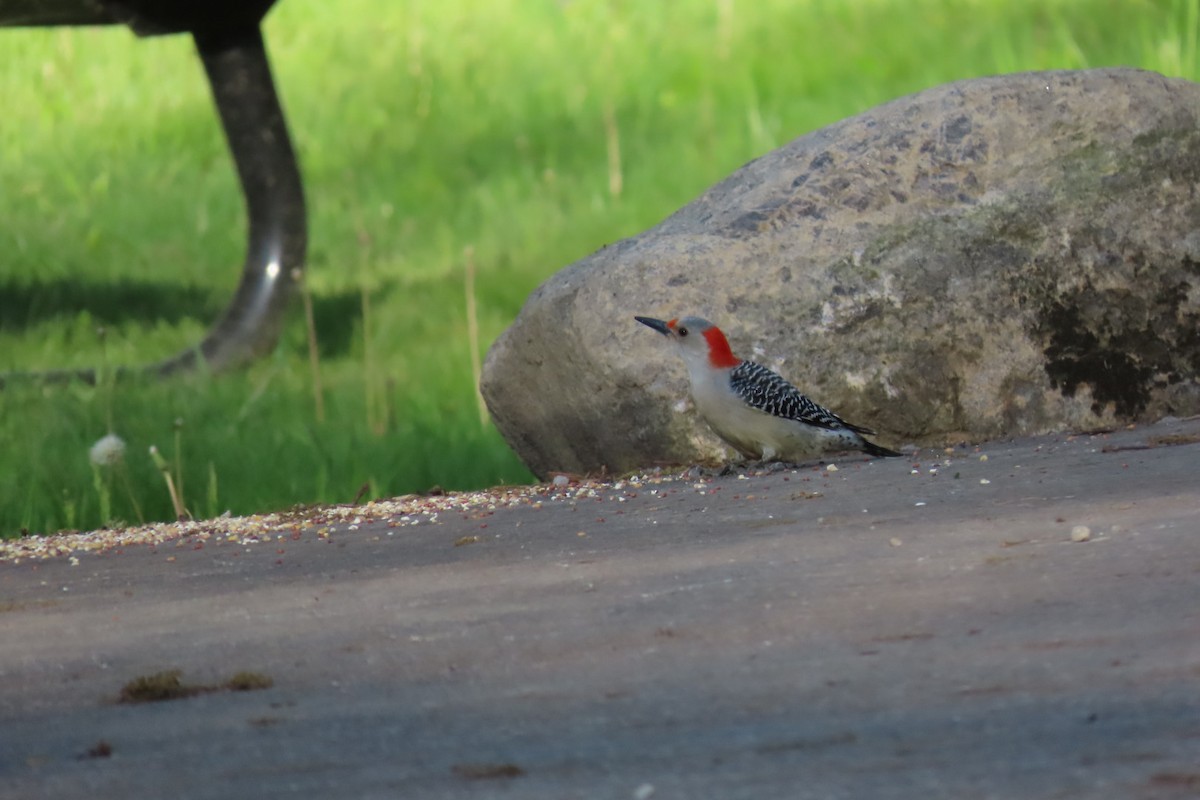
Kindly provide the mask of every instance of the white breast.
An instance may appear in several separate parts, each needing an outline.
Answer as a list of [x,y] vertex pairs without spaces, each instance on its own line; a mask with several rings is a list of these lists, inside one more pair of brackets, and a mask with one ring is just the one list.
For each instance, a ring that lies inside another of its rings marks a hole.
[[775,416],[748,406],[730,387],[728,370],[716,370],[704,366],[691,371],[693,399],[700,414],[717,434],[747,457],[757,459],[801,460],[827,451],[858,447],[857,436],[850,431],[833,431],[804,423]]

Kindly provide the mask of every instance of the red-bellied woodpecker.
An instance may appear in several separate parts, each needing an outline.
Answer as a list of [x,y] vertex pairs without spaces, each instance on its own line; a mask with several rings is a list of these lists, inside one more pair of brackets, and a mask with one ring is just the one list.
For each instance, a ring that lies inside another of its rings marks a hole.
[[707,320],[692,316],[666,321],[637,315],[636,320],[669,338],[676,346],[688,369],[694,402],[699,412],[714,432],[749,459],[796,461],[827,451],[857,449],[878,457],[903,455],[863,439],[875,431],[851,424],[814,402],[775,372],[758,364],[737,358],[721,330]]

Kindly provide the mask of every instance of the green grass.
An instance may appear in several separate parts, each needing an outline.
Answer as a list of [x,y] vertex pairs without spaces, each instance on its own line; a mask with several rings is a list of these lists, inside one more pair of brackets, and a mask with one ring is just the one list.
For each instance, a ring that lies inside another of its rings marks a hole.
[[[0,393],[0,535],[172,516],[167,490],[145,450],[152,444],[181,465],[183,497],[194,514],[249,513],[304,503],[349,501],[367,483],[369,496],[388,496],[431,487],[466,488],[531,479],[494,430],[480,423],[470,365],[463,282],[465,247],[474,247],[481,344],[485,348],[514,317],[528,293],[560,267],[657,222],[746,161],[812,129],[896,97],[947,81],[1007,71],[1129,64],[1197,80],[1197,0],[780,0],[638,3],[621,0],[476,0],[470,1],[284,0],[266,21],[268,43],[303,166],[311,206],[310,267],[327,407],[325,421],[316,420],[301,314],[295,314],[277,352],[242,373],[88,386],[13,386]],[[6,99],[0,127],[0,371],[154,361],[195,342],[233,291],[243,254],[244,220],[237,184],[191,43],[185,36],[137,41],[124,29],[0,30],[0,94]],[[87,450],[111,428],[129,443],[122,473],[92,471]],[[621,191],[611,192],[606,116],[619,132]],[[372,305],[369,329],[361,315],[364,294]],[[101,518],[101,498],[107,492],[111,519]]]

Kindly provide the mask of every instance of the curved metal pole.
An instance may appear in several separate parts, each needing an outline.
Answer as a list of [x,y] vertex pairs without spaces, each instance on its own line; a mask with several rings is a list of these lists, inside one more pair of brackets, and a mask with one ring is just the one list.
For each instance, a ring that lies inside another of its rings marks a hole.
[[249,220],[248,246],[241,282],[230,305],[197,348],[183,352],[152,368],[164,375],[195,366],[198,356],[215,372],[245,363],[269,351],[278,339],[288,302],[302,274],[307,246],[306,210],[301,178],[271,74],[261,32],[257,26],[232,32],[194,35],[204,65],[245,196]]
[[[248,212],[248,244],[241,281],[228,308],[198,345],[145,369],[163,376],[196,367],[202,360],[210,370],[218,371],[241,365],[269,351],[277,342],[290,297],[302,277],[307,244],[306,210],[301,178],[271,73],[261,33],[256,25],[228,31],[198,33],[194,35],[238,173]],[[94,384],[97,376],[94,368],[0,375],[0,388],[8,380],[23,378],[50,381],[80,379]],[[123,367],[118,373],[134,371]]]

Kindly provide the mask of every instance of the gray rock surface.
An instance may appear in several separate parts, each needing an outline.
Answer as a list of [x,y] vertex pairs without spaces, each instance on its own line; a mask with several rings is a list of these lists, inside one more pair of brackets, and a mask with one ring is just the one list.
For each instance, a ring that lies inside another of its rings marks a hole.
[[959,82],[905,97],[798,139],[746,166],[647,233],[612,245],[563,270],[540,287],[488,354],[481,388],[499,429],[534,472],[630,469],[656,462],[686,463],[726,453],[695,415],[677,407],[687,393],[684,370],[655,336],[632,321],[634,313],[667,318],[694,312],[725,328],[738,354],[775,368],[818,401],[854,422],[879,429],[886,445],[973,439],[1100,426],[1200,410],[1200,85],[1139,70],[1101,69],[1012,75]]
[[[487,498],[412,527],[362,519],[305,531],[286,525],[251,544],[217,535],[42,562],[0,563],[0,799],[505,798],[607,800],[870,798],[874,800],[1188,798],[1200,787],[1200,483],[1200,419],[1093,436],[1035,438],[888,461],[843,460],[837,472],[815,468],[759,476],[539,490],[528,502],[491,511]],[[216,683],[243,669],[268,675],[273,688],[135,705],[116,703],[121,687],[138,675],[179,668],[186,682]],[[1071,542],[1072,530],[1084,527],[1089,541]]]

